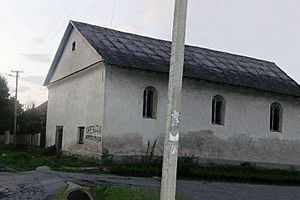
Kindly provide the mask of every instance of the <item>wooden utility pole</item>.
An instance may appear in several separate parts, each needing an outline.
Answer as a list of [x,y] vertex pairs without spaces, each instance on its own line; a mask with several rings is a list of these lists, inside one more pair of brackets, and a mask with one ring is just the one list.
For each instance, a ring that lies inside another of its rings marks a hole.
[[19,73],[23,73],[23,71],[14,70],[16,71],[11,71],[12,73],[16,73],[16,75],[14,76],[16,79],[15,97],[14,102],[14,126],[13,130],[14,136],[14,142],[13,140],[14,146],[16,146],[17,138],[17,106],[18,102],[17,101],[18,89],[18,85]]
[[172,44],[170,64],[169,80],[168,93],[168,103],[166,124],[165,131],[164,150],[163,161],[162,176],[161,187],[160,200],[175,200],[176,190],[176,182],[177,166],[178,152],[179,132],[180,110],[181,99],[182,79],[183,74],[184,54],[185,30],[186,26],[187,0],[175,0],[175,6],[172,39]]

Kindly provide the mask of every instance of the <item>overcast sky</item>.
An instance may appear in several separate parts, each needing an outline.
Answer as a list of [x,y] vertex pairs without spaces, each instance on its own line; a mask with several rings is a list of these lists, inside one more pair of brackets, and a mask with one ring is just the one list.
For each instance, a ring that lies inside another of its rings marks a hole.
[[[47,99],[47,89],[42,84],[63,34],[70,19],[108,27],[112,24],[112,28],[124,31],[170,40],[171,38],[173,16],[174,0],[116,0],[115,8],[113,13],[113,0],[5,0],[1,0],[0,13],[1,34],[0,41],[0,73],[6,77],[9,82],[10,92],[14,93],[14,78],[6,75],[13,69],[17,69],[25,71],[21,75],[19,89],[19,98],[21,103],[34,102],[38,105]],[[276,62],[286,73],[299,83],[300,79],[300,0],[294,0],[205,0],[189,0],[188,9],[186,43],[190,44],[263,59]]]

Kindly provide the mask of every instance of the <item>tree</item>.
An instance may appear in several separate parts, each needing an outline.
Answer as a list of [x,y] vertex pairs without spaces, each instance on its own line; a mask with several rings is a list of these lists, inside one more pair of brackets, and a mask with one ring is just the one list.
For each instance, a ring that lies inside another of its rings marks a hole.
[[0,100],[2,100],[9,97],[9,88],[8,88],[6,79],[0,75]]
[[[14,97],[10,97],[9,90],[6,79],[4,77],[0,76],[0,134],[3,134],[5,131],[10,130],[12,133],[13,128],[14,110]],[[20,113],[22,110],[22,106],[18,102],[17,113]]]
[[43,116],[43,114],[39,111],[33,107],[21,113],[18,118],[18,122],[19,126],[18,133],[27,134],[32,134],[41,133],[43,128],[42,120]]
[[6,79],[4,77],[0,76],[0,134],[7,130],[9,130],[9,101],[9,90],[8,88]]

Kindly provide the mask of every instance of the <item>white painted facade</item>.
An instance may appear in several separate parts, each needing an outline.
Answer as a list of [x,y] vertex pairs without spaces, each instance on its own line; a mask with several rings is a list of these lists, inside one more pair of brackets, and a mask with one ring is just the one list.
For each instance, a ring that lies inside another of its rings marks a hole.
[[[300,105],[299,99],[275,96],[252,90],[213,84],[201,81],[184,79],[183,84],[180,132],[180,147],[179,152],[180,156],[194,156],[206,158],[282,163],[299,164],[300,148]],[[154,140],[158,139],[157,153],[161,154],[167,103],[167,92],[168,78],[166,74],[162,74],[111,67],[107,67],[106,86],[105,123],[103,139],[105,148],[112,154],[139,154],[146,152],[148,140],[153,144]],[[158,95],[158,102],[157,119],[142,118],[143,98],[143,91],[148,85],[156,88]],[[212,98],[216,95],[220,95],[226,100],[225,125],[215,125],[211,124],[212,106]],[[283,115],[282,132],[270,132],[270,107],[273,102],[279,102],[283,108]]]
[[[57,68],[48,87],[49,93],[47,127],[47,145],[49,146],[55,143],[55,134],[56,126],[63,126],[63,143],[62,150],[71,153],[89,156],[98,156],[102,154],[133,155],[144,155],[149,141],[153,144],[156,139],[159,141],[155,150],[156,154],[162,155],[162,145],[166,113],[167,97],[168,75],[159,73],[128,69],[105,65],[100,58],[75,29],[73,30]],[[184,79],[183,84],[180,130],[180,147],[179,152],[180,156],[193,156],[218,159],[292,164],[300,164],[300,100],[295,98],[274,95],[252,90],[188,79]],[[157,115],[156,119],[143,118],[142,114],[143,108],[143,91],[148,86],[153,86],[158,92]],[[212,98],[216,95],[220,95],[226,100],[225,125],[211,125]],[[270,107],[273,102],[279,102],[283,108],[282,132],[270,132]],[[87,127],[95,125],[101,126],[100,136],[102,140],[97,142],[84,138],[84,144],[78,144],[78,127],[82,126]],[[71,43],[76,40],[77,47],[76,52],[71,52]],[[93,64],[98,63],[81,71],[77,71]]]
[[[97,142],[90,140],[86,140],[83,145],[78,143],[78,127],[85,127],[86,131],[88,126],[90,128],[102,127],[103,120],[104,100],[104,90],[105,68],[103,63],[101,63],[101,57],[92,50],[87,42],[79,34],[75,29],[71,34],[64,51],[48,87],[48,107],[46,133],[46,145],[49,146],[55,144],[56,136],[56,126],[63,126],[62,150],[75,154],[86,156],[101,156],[102,148],[101,142]],[[70,50],[74,41],[76,41],[76,47],[75,51]],[[98,134],[94,135],[99,138]]]

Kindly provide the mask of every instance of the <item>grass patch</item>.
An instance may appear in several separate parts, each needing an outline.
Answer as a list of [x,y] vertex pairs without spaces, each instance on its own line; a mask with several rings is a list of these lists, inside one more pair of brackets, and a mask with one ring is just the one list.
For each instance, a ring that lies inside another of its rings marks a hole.
[[[161,160],[143,161],[144,162],[132,160],[121,164],[119,163],[105,163],[101,164],[95,161],[86,161],[73,157],[60,155],[60,156],[48,156],[40,152],[32,153],[6,149],[0,146],[0,164],[8,167],[17,171],[27,171],[34,170],[39,166],[48,166],[55,170],[73,172],[79,172],[97,174],[112,174],[124,176],[149,177],[161,177]],[[184,179],[208,180],[242,182],[249,183],[276,184],[289,185],[300,185],[300,172],[293,170],[265,169],[257,167],[248,163],[238,166],[233,166],[229,165],[225,166],[221,166],[212,164],[204,166],[200,166],[191,160],[187,159],[178,161],[178,178]]]
[[[194,163],[188,162],[179,162],[177,170],[177,177],[182,179],[204,180],[238,182],[247,183],[276,184],[279,185],[300,185],[300,171],[289,170],[271,169],[259,168],[253,165],[246,164],[236,166],[230,165],[221,166],[212,164],[203,166]],[[135,163],[134,162],[129,164],[103,164],[108,171],[108,173],[119,175],[127,176],[150,177],[156,176],[161,178],[161,163],[145,164],[139,162]]]
[[[142,188],[125,186],[109,185],[102,185],[104,186],[99,186],[91,189],[90,191],[93,196],[96,200],[118,200],[122,199],[139,200],[159,200],[159,192],[157,191]],[[189,198],[180,196],[175,198],[178,200],[191,200],[191,198]]]
[[[95,200],[118,200],[122,199],[135,200],[159,200],[159,192],[157,191],[152,190],[143,188],[135,187],[124,186],[110,185],[103,185],[99,186],[90,188],[89,192]],[[65,200],[64,196],[65,194],[66,188],[64,187],[49,200]],[[191,198],[183,197],[184,196],[179,196],[175,198],[177,199],[175,200],[192,200]]]
[[117,163],[103,164],[101,168],[108,171],[108,173],[125,176],[147,177],[151,177],[156,176],[160,177],[161,175],[161,168],[162,164],[159,162],[154,162],[150,164],[146,164],[142,162],[132,162],[128,163]]
[[0,147],[0,164],[17,171],[29,171],[34,170],[39,166],[48,166],[52,168],[50,169],[62,169],[68,167],[88,167],[95,166],[98,164],[97,163],[89,161],[84,161],[74,157],[66,156],[62,155],[58,156],[47,156],[42,153],[44,152],[34,152],[36,153],[28,152],[23,152],[18,150],[14,150],[6,149],[2,147]]
[[60,191],[55,194],[54,195],[54,196],[49,199],[51,200],[65,200],[64,196],[65,194],[65,192],[67,188],[65,187],[63,187]]

